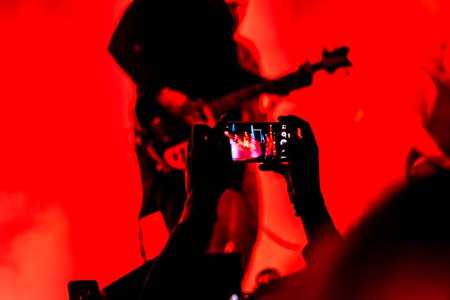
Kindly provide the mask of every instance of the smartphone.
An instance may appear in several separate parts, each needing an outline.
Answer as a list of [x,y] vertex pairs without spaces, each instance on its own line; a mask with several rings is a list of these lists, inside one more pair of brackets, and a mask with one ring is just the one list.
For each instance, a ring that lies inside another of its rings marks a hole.
[[228,122],[225,127],[224,134],[229,138],[231,149],[232,159],[236,162],[259,162],[272,161],[281,162],[288,161],[288,144],[291,137],[291,133],[288,124],[277,122]]

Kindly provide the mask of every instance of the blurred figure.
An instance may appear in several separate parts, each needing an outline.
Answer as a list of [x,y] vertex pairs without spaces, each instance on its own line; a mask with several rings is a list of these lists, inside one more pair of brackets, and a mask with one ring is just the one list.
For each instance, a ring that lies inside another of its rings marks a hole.
[[450,198],[450,190],[448,186],[450,182],[450,172],[438,174],[416,181],[405,189],[397,192],[392,196],[388,197],[382,205],[370,214],[349,234],[342,254],[338,258],[321,290],[326,291],[320,296],[321,300],[330,299],[382,299],[434,299],[438,300],[450,299],[450,219],[448,215],[447,203]]

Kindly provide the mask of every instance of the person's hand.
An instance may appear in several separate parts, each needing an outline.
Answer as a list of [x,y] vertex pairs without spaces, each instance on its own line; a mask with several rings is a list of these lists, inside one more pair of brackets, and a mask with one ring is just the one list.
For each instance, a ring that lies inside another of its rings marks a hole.
[[[284,176],[287,183],[289,195],[297,215],[301,214],[305,207],[310,207],[323,204],[323,199],[321,195],[319,175],[319,153],[317,144],[312,130],[309,123],[295,116],[282,116],[278,118],[280,122],[286,123],[291,129],[291,138],[289,144],[289,164],[285,164],[270,162],[266,162],[260,165],[259,169],[263,171],[273,171]],[[322,203],[314,203],[319,200]]]
[[183,219],[195,215],[199,215],[204,218],[215,218],[215,211],[218,200],[227,187],[232,166],[231,150],[229,140],[224,134],[224,130],[226,121],[223,115],[213,128],[205,124],[194,124],[188,146],[188,155],[185,173],[186,189],[188,197],[183,214]]
[[160,92],[157,98],[160,105],[165,109],[173,116],[179,119],[184,121],[188,125],[192,126],[197,123],[204,123],[210,126],[214,126],[214,116],[212,112],[202,99],[192,100],[186,95],[178,91],[171,89],[165,86]]

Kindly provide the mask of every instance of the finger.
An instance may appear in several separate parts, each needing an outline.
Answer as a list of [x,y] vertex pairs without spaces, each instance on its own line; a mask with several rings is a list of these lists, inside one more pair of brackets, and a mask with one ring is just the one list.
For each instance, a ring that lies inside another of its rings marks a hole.
[[284,164],[271,162],[266,162],[262,164],[261,164],[258,166],[259,170],[264,171],[272,171],[283,176],[283,177],[287,178],[288,174],[288,166]]
[[223,114],[219,119],[216,124],[211,130],[211,137],[217,144],[220,140],[224,135],[225,125],[226,127],[227,121],[227,115]]
[[287,124],[292,127],[299,128],[300,128],[301,132],[301,138],[306,142],[311,143],[315,143],[315,138],[312,130],[310,124],[306,121],[296,116],[292,115],[287,115],[289,116],[282,116],[278,117],[279,121]]
[[228,116],[226,114],[222,114],[218,121],[217,121],[215,126],[213,128],[214,131],[214,128],[220,128],[221,131],[223,131],[228,120]]

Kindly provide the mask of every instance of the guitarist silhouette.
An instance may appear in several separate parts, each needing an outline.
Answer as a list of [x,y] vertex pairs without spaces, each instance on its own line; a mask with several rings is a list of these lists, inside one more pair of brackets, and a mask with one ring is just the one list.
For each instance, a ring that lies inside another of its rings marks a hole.
[[[231,92],[262,81],[261,77],[256,74],[258,69],[254,61],[249,61],[252,52],[241,43],[235,43],[237,23],[232,22],[242,19],[246,1],[242,0],[211,1],[203,0],[177,0],[155,1],[135,0],[126,9],[111,39],[109,50],[117,62],[137,86],[138,98],[134,111],[136,139],[136,151],[142,180],[143,200],[140,219],[156,211],[161,211],[169,232],[176,226],[181,215],[186,197],[184,185],[184,168],[185,150],[184,139],[190,135],[190,126],[196,122],[213,123],[221,113],[226,112],[230,119],[241,120],[242,113],[240,104],[224,111],[213,111],[206,104]],[[243,195],[244,166],[236,166],[234,181],[230,183],[233,198],[239,194],[250,199],[245,200],[254,212],[254,216],[241,215],[234,220],[248,224],[234,224],[242,232],[230,233],[240,237],[228,250],[241,252],[244,272],[248,262],[257,231],[257,195]],[[226,247],[224,242],[230,237],[215,239],[215,248]],[[158,144],[172,146],[166,153],[162,153]],[[250,187],[256,191],[256,183],[252,183]],[[242,58],[246,58],[246,65],[242,65]],[[220,231],[217,236],[224,235]]]
[[[288,94],[293,89],[310,86],[313,72],[323,69],[332,72],[339,67],[351,65],[346,56],[348,49],[342,48],[332,52],[325,52],[322,61],[313,65],[307,63],[300,67],[298,71],[275,80],[264,79],[245,68],[238,57],[243,57],[242,44],[238,45],[235,40],[235,23],[224,1],[188,0],[151,1],[135,0],[126,10],[112,37],[109,50],[119,64],[137,85],[138,97],[135,108],[136,124],[136,151],[140,168],[143,192],[143,201],[140,218],[159,210],[170,232],[177,225],[186,197],[184,186],[184,160],[186,156],[186,139],[190,133],[191,125],[196,122],[214,123],[215,118],[226,112],[230,120],[240,120],[242,116],[242,104],[258,97],[264,93]],[[258,227],[257,197],[254,192],[246,195],[244,188],[249,186],[255,190],[256,183],[244,175],[244,165],[236,165],[235,175],[230,185],[228,196],[235,198],[239,195],[243,198],[239,210],[250,215],[233,219],[248,224],[232,224],[232,218],[224,221],[243,231],[230,233],[240,240],[231,239],[229,243],[221,245],[222,250],[241,252],[244,273],[249,260]],[[221,201],[218,208],[219,221],[222,204],[228,201]],[[217,236],[223,235],[219,229]]]

